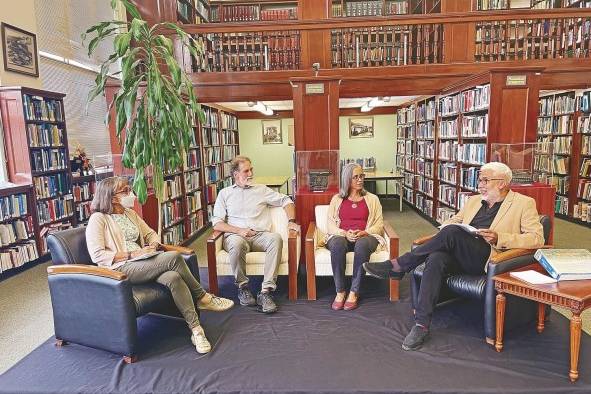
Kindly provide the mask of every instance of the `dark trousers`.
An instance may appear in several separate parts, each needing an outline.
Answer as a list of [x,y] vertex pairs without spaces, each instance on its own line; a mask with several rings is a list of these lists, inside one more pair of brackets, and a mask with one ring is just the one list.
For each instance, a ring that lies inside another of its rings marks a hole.
[[447,274],[464,273],[472,275],[480,275],[484,273],[484,269],[491,251],[491,247],[482,237],[476,237],[456,226],[447,226],[428,241],[398,258],[398,263],[404,271],[408,272],[425,262],[425,267],[421,281],[418,299],[418,303],[415,313],[415,319],[418,324],[428,327],[430,323],[433,310],[437,302],[443,278]]
[[360,290],[362,279],[365,273],[362,267],[363,263],[369,261],[369,257],[376,249],[379,242],[374,236],[366,236],[359,239],[355,242],[351,242],[342,236],[332,236],[329,240],[326,246],[330,250],[331,256],[331,262],[335,284],[336,292],[345,292],[345,278],[346,256],[347,252],[354,251],[354,258],[352,280],[350,291],[354,292],[358,294]]

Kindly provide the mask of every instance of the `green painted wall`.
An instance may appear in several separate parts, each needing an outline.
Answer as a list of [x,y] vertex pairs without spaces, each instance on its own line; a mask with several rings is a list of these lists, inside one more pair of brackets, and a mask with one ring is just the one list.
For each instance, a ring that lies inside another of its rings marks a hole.
[[[284,175],[292,176],[293,172],[293,155],[294,147],[287,144],[288,125],[293,125],[293,119],[282,119],[283,144],[262,144],[262,128],[261,119],[257,120],[239,120],[240,152],[252,159],[255,170],[255,175],[263,176]],[[340,137],[340,159],[349,158],[375,157],[378,171],[390,171],[395,165],[395,158],[396,136],[395,131],[396,115],[374,115],[374,138],[363,138],[349,139],[349,117],[340,117],[339,121]],[[382,193],[386,190],[382,181],[378,183],[378,193]],[[390,182],[389,193],[394,186]]]

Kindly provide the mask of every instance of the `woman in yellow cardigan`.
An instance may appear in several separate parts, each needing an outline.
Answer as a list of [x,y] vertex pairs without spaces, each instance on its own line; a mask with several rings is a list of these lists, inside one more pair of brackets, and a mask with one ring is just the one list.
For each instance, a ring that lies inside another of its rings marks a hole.
[[[211,347],[200,324],[195,307],[204,310],[223,311],[233,307],[233,301],[208,294],[191,273],[182,256],[177,252],[163,252],[155,254],[160,248],[159,237],[133,209],[135,198],[126,178],[112,177],[103,180],[97,184],[95,195],[91,204],[92,213],[86,231],[87,247],[92,260],[97,265],[125,273],[132,284],[155,281],[167,287],[170,291],[176,305],[183,316],[192,332],[191,339],[198,353],[209,353]],[[143,256],[146,258],[134,260]]]
[[[370,255],[378,248],[384,248],[382,207],[377,196],[367,191],[363,188],[365,176],[360,165],[353,163],[349,163],[343,167],[341,175],[341,184],[339,193],[332,198],[328,211],[326,246],[331,252],[331,262],[336,290],[336,296],[331,306],[333,310],[352,310],[357,308],[360,288],[362,279],[365,274],[361,264],[369,260]],[[345,286],[345,274],[346,254],[350,251],[354,252],[353,272],[350,291],[347,297]]]

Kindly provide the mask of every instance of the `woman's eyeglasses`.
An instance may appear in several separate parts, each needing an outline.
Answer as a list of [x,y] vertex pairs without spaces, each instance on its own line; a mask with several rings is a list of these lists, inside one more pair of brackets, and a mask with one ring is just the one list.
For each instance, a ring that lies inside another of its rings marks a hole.
[[353,175],[352,179],[356,181],[359,180],[364,180],[366,176],[366,174],[360,174],[356,175]]
[[122,189],[114,193],[116,194],[120,194],[122,193],[129,194],[131,191],[132,190],[130,186],[127,186]]

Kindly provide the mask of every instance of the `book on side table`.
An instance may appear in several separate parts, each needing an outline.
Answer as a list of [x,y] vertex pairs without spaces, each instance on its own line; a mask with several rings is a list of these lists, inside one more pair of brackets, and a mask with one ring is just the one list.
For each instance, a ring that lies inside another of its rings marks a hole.
[[538,249],[535,254],[534,257],[554,279],[559,281],[564,280],[576,280],[591,279],[591,252],[584,249]]

